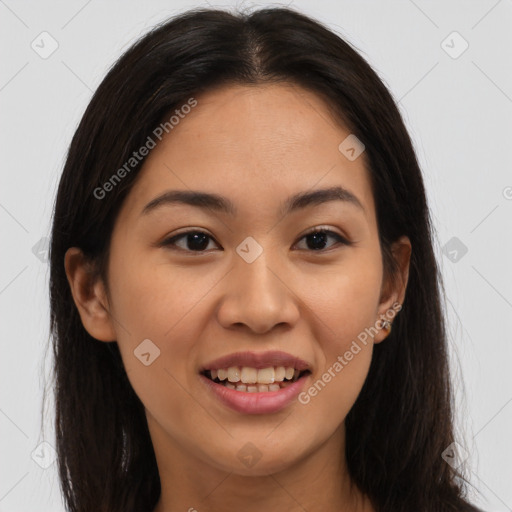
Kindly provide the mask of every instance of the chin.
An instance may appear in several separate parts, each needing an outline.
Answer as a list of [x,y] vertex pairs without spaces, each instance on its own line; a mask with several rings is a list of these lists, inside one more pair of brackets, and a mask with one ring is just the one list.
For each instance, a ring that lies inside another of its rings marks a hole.
[[274,454],[273,460],[267,460],[263,457],[251,467],[249,465],[245,466],[237,460],[233,462],[234,466],[227,468],[228,471],[240,476],[265,477],[271,474],[276,474],[286,470],[294,466],[298,462],[293,458],[276,460],[279,458]]
[[[305,445],[303,440],[299,442],[298,449],[295,441],[288,445],[282,442],[277,443],[268,440],[268,431],[260,437],[254,436],[237,437],[231,445],[213,454],[209,453],[210,463],[221,471],[242,476],[251,476],[255,477],[266,476],[284,471],[296,465],[304,455]],[[225,456],[229,453],[229,457]]]

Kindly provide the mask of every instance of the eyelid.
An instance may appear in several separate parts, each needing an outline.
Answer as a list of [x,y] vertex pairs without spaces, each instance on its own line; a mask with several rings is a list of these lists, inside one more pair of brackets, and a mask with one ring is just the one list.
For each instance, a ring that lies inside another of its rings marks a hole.
[[319,225],[311,228],[299,236],[299,239],[302,239],[303,237],[313,233],[320,232],[325,232],[329,234],[334,234],[341,238],[342,239],[347,243],[351,243],[346,236],[336,231],[331,227],[326,225]]

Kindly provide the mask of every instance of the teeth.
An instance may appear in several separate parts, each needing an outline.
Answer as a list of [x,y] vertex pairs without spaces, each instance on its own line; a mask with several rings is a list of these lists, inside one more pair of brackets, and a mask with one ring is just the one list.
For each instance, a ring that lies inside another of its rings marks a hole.
[[249,384],[253,384],[257,382],[257,378],[258,370],[254,368],[247,367],[243,367],[241,371],[241,381],[244,383]]
[[230,367],[229,369],[228,367],[227,375],[229,382],[235,383],[240,381],[241,380],[240,371],[238,367]]
[[217,378],[221,381],[227,381],[234,384],[238,383],[242,384],[269,385],[285,381],[285,379],[289,381],[296,381],[301,371],[292,367],[270,367],[259,369],[248,367],[238,367],[234,366],[227,368],[210,370],[211,379],[214,380]]
[[286,375],[286,371],[285,367],[281,366],[275,369],[275,381],[282,381],[284,380]]
[[274,383],[275,375],[275,371],[273,367],[258,370],[257,377],[257,382],[263,384],[269,384]]
[[223,385],[228,388],[233,390],[252,393],[259,392],[273,392],[278,391],[286,387],[292,383],[289,381],[280,383],[266,384],[256,384],[252,385],[240,384],[234,384],[227,381],[223,381]]

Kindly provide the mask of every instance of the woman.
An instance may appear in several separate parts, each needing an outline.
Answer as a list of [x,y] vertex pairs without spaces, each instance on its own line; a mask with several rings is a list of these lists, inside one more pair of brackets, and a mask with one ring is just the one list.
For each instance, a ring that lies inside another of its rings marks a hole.
[[391,512],[476,511],[466,500],[462,460],[455,444],[440,278],[432,247],[432,231],[421,173],[407,131],[389,92],[363,58],[338,36],[311,19],[288,9],[264,9],[247,15],[200,9],[180,15],[148,33],[121,57],[98,88],[72,140],[57,195],[51,245],[51,322],[55,355],[57,447],[61,484],[69,511],[283,510]]

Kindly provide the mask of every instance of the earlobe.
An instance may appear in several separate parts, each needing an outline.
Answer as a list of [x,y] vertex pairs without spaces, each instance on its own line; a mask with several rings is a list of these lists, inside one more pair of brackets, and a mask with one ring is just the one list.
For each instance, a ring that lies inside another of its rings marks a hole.
[[397,272],[396,276],[390,278],[386,284],[384,292],[381,296],[381,302],[379,306],[378,319],[379,332],[374,339],[374,343],[379,343],[389,336],[395,318],[401,309],[405,298],[406,290],[409,276],[410,260],[412,249],[409,237],[403,236],[392,244],[392,254],[397,264]]
[[66,251],[64,264],[67,277],[74,301],[85,329],[94,338],[98,340],[107,342],[116,341],[117,337],[113,325],[109,311],[109,307],[108,300],[103,282],[100,278],[93,270],[91,263],[85,257],[80,249],[76,247],[72,247]]

